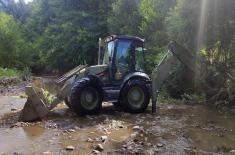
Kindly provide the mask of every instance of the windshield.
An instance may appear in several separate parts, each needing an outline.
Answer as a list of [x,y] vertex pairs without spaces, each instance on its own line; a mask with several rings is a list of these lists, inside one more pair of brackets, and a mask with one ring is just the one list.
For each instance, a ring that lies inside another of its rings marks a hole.
[[103,64],[109,64],[109,58],[113,57],[112,56],[112,54],[114,43],[112,40],[110,43],[109,41],[106,45],[104,55]]

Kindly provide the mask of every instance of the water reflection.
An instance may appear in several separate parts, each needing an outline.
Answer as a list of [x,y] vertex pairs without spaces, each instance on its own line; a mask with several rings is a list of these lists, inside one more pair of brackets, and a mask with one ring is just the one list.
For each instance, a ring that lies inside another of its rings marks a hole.
[[45,131],[45,128],[37,126],[32,126],[30,127],[24,127],[23,130],[25,135],[27,139],[33,140],[37,138],[42,135]]

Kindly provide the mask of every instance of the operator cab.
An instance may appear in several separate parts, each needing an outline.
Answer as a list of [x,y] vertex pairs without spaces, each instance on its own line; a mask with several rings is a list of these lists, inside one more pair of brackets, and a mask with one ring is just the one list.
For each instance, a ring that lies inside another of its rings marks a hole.
[[105,47],[102,64],[105,64],[109,66],[108,68],[110,82],[114,85],[120,85],[125,77],[126,76],[131,73],[136,72],[143,72],[145,71],[144,56],[144,39],[138,38],[140,37],[130,36],[119,36],[114,35],[107,37],[105,40]]

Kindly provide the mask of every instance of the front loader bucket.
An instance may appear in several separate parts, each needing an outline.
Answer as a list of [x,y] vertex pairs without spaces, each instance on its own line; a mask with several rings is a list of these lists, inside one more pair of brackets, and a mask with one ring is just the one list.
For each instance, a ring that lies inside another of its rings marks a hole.
[[28,98],[26,102],[22,111],[21,110],[20,120],[23,121],[33,121],[39,119],[41,119],[48,114],[49,110],[45,103],[43,101],[40,97],[37,90],[34,88],[30,86],[29,86],[25,88],[25,91],[28,96]]
[[37,87],[27,86],[25,89],[25,91],[28,96],[28,98],[21,113],[20,117],[20,121],[34,121],[40,119],[41,119],[47,115],[51,109],[53,109],[56,105],[60,103],[60,99],[59,99],[55,97],[51,98],[51,99],[49,102],[47,99],[48,95],[51,97],[48,93],[46,96],[43,92],[46,92],[42,89]]
[[[60,103],[61,100],[58,98],[61,98],[60,94],[62,92],[57,92],[57,95],[55,96],[60,96],[60,97],[56,97],[52,95],[48,94],[50,93],[42,89],[44,87],[43,80],[39,78],[34,80],[34,86],[27,86],[25,90],[26,93],[28,97],[27,101],[25,104],[20,116],[20,120],[23,121],[32,121],[36,120],[41,119],[47,115],[51,109],[53,109],[56,105]],[[67,80],[76,74],[77,74],[83,69],[87,67],[87,65],[81,65],[79,66],[78,66],[67,73],[61,76],[59,79],[55,80],[55,82],[57,85],[62,84]]]

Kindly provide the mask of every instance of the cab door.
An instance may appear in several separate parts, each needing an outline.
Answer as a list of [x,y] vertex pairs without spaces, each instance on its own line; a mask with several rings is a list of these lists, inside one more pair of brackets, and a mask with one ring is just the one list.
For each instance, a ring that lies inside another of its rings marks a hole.
[[135,67],[134,62],[134,49],[133,42],[132,40],[124,39],[119,39],[114,43],[116,44],[115,49],[113,60],[112,69],[112,80],[114,85],[119,85],[123,82],[122,81],[126,75],[134,71]]

